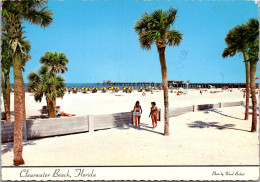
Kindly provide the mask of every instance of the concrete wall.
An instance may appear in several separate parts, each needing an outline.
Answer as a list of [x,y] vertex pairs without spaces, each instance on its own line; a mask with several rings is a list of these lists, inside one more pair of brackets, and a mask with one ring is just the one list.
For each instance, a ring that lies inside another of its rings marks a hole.
[[243,101],[238,101],[240,102],[230,102],[222,103],[222,107],[228,107],[237,106],[244,105]]
[[173,117],[190,112],[195,112],[197,111],[210,109],[226,107],[241,106],[245,106],[245,102],[243,101],[240,101],[236,102],[229,102],[219,103],[221,102],[214,104],[207,104],[197,105],[189,106],[185,107],[173,108],[169,110],[169,117]]
[[30,120],[26,120],[27,135],[27,139],[39,138],[43,137],[60,135],[67,134],[83,132],[87,132],[88,130],[88,116],[81,116],[77,117],[66,117],[58,118],[44,119]]
[[[96,130],[112,128],[127,125],[132,122],[131,112],[126,112],[124,113],[120,113],[105,115],[100,115],[92,116],[94,115],[87,116],[65,117],[58,118],[44,119],[26,120],[24,123],[23,134],[24,140],[29,139],[33,139],[54,136],[70,134],[84,132],[92,131]],[[14,122],[2,122],[2,143],[9,142],[13,141],[14,129]]]
[[125,112],[123,113],[119,113],[107,115],[100,115],[94,116],[94,130],[105,129],[111,128],[118,127],[125,125],[129,125],[127,124],[132,123],[132,119],[131,112]]
[[178,116],[182,114],[184,114],[188,112],[192,112],[193,110],[193,106],[189,106],[185,107],[182,107],[169,109],[169,117],[174,117]]
[[[1,121],[1,138],[2,142],[8,142],[13,141],[14,133],[14,123],[13,121],[9,122],[7,122]],[[23,125],[23,133],[26,133],[26,122],[24,122]],[[25,139],[26,141],[27,137],[25,134],[23,137],[24,141]]]

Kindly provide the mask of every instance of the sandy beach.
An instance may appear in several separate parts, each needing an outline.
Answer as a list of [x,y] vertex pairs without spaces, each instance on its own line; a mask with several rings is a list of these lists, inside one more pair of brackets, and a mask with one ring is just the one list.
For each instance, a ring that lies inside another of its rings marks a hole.
[[[73,113],[80,115],[94,114],[95,115],[129,111],[133,108],[135,101],[139,100],[143,109],[143,114],[141,120],[141,128],[136,130],[130,125],[123,128],[116,128],[96,131],[91,133],[85,133],[45,138],[36,140],[29,140],[24,143],[24,149],[23,154],[26,164],[24,165],[46,166],[69,165],[258,165],[258,150],[259,146],[258,137],[258,132],[254,133],[249,132],[251,127],[251,109],[249,121],[243,120],[244,114],[244,107],[240,106],[215,109],[184,114],[177,117],[170,118],[170,136],[163,136],[163,122],[158,122],[158,127],[152,131],[152,125],[149,116],[150,101],[156,101],[158,108],[163,108],[162,92],[147,93],[144,97],[138,91],[130,94],[120,93],[70,94],[66,94],[64,98],[57,100],[57,105],[60,105],[64,112]],[[198,90],[189,90],[187,95],[178,96],[174,93],[169,93],[170,108],[175,107],[187,106],[195,104],[209,104],[221,102],[243,101],[243,93],[235,89],[231,92],[223,92],[214,94],[205,92],[201,96]],[[26,93],[27,117],[32,117],[40,115],[40,109],[45,104],[45,100],[41,103],[36,103],[33,98],[32,94]],[[1,146],[2,154],[2,166],[8,166],[12,165],[13,154],[12,147],[12,143],[6,143]]]
[[[57,105],[62,107],[61,108],[64,112],[69,113],[76,114],[77,116],[81,116],[90,114],[95,115],[104,114],[108,114],[120,112],[128,112],[132,110],[136,101],[139,100],[144,112],[143,116],[148,116],[150,111],[151,103],[152,101],[156,102],[158,108],[163,108],[163,91],[154,91],[152,95],[151,92],[146,92],[146,96],[142,96],[141,92],[134,91],[131,93],[124,93],[121,91],[117,93],[112,93],[110,90],[106,93],[101,93],[99,90],[98,93],[91,93],[83,94],[85,93],[70,94],[66,93],[63,99],[57,98]],[[199,90],[194,90],[190,89],[186,95],[176,95],[176,93],[169,93],[169,108],[173,108],[185,106],[189,106],[199,104],[212,104],[220,102],[227,102],[244,101],[243,94],[240,90],[235,89],[231,92],[227,91],[216,93],[209,93],[215,90],[221,91],[221,89],[212,89],[207,91],[200,95]],[[46,101],[44,97],[41,103],[34,101],[33,93],[26,93],[26,113],[28,118],[35,116],[39,116],[41,113],[42,106],[46,105]],[[13,111],[13,93],[11,93],[11,111]],[[3,104],[1,107],[3,111]]]

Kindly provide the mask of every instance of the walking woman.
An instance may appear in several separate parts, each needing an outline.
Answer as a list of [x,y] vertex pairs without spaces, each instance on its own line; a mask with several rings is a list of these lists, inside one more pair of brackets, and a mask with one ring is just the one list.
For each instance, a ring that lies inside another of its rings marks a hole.
[[156,126],[157,128],[157,122],[158,108],[156,107],[156,103],[155,102],[151,102],[151,106],[152,105],[149,117],[151,116],[153,128],[153,130]]
[[138,121],[138,126],[140,129],[140,120],[142,112],[142,109],[140,105],[139,101],[136,101],[136,103],[133,110],[132,111],[131,115],[132,117],[134,112],[135,122],[135,130],[137,127],[137,123]]

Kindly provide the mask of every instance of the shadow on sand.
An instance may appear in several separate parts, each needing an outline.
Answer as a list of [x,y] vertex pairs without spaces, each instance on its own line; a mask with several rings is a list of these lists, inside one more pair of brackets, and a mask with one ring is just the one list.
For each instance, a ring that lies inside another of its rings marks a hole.
[[208,112],[213,112],[221,115],[224,116],[235,119],[239,120],[243,120],[243,119],[228,115],[222,113],[222,111],[215,109],[210,109],[206,111],[203,112],[206,114],[210,113]]
[[[148,126],[150,125],[144,123],[140,123],[140,127],[141,128],[137,127],[137,130],[141,130],[157,134],[163,135],[164,134],[157,131],[154,131],[151,126]],[[136,125],[129,124],[128,125],[124,125],[124,128],[123,126],[117,127],[116,128],[116,129],[121,130],[127,130],[131,128],[133,128],[134,130],[135,126]]]
[[249,132],[251,131],[240,129],[234,128],[235,125],[234,124],[230,124],[220,125],[219,122],[207,122],[199,121],[195,121],[193,122],[188,124],[188,127],[193,128],[197,128],[201,129],[208,128],[214,128],[220,130],[229,129],[233,130],[237,130],[242,131]]
[[[13,142],[9,142],[9,143],[2,144],[3,148],[1,151],[2,154],[4,154],[8,152],[12,151],[13,147]],[[32,140],[27,140],[29,141],[24,141],[23,143],[23,147],[29,145],[36,145],[36,143]]]

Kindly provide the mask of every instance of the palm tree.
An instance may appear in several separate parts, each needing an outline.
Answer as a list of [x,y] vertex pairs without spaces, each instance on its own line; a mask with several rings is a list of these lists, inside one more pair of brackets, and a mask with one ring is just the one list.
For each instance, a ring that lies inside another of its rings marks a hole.
[[257,102],[255,88],[256,66],[257,67],[259,47],[259,23],[257,19],[255,19],[251,18],[244,26],[246,26],[248,31],[247,30],[248,46],[248,55],[249,59],[248,60],[250,64],[250,83],[251,89],[252,107],[253,105],[252,114],[252,123],[251,132],[255,132],[256,131],[257,123]]
[[[56,51],[54,52],[47,52],[41,57],[40,62],[45,65],[49,66],[51,68],[51,72],[55,75],[61,72],[62,74],[66,72],[64,71],[68,71],[68,68],[66,66],[69,61],[64,53],[59,53]],[[54,108],[56,108],[56,97],[53,102]]]
[[64,53],[59,53],[56,51],[54,52],[47,52],[41,57],[40,61],[43,65],[44,64],[52,68],[51,69],[51,70],[55,75],[60,72],[62,73],[66,73],[64,72],[69,70],[68,69],[66,66],[69,61]]
[[[6,116],[6,121],[10,121],[11,117],[10,116],[10,69],[13,65],[13,59],[12,61],[14,47],[9,45],[10,39],[5,35],[3,35],[2,38],[2,60],[1,58],[2,67],[1,84],[3,92],[4,104]],[[21,57],[22,65],[23,66],[25,66],[26,63],[31,57],[29,53],[31,48],[29,41],[23,39],[21,40],[20,41],[20,48],[23,52],[24,53],[19,52]],[[14,52],[18,54],[18,51]],[[24,69],[22,66],[22,70],[24,70]]]
[[28,75],[28,81],[29,79],[28,88],[29,90],[33,90],[34,94],[34,98],[36,102],[41,102],[41,101],[44,95],[46,98],[47,106],[48,110],[48,114],[50,118],[54,118],[55,116],[55,107],[53,107],[53,102],[57,97],[61,99],[64,95],[64,91],[65,81],[63,77],[54,75],[48,66],[44,65],[39,69],[38,73],[32,72]]
[[174,46],[179,45],[182,39],[182,34],[178,30],[174,29],[170,29],[174,22],[177,14],[177,10],[171,7],[168,11],[166,11],[161,9],[153,11],[151,14],[145,13],[141,15],[142,19],[137,21],[134,28],[139,37],[139,41],[142,49],[146,50],[150,50],[152,45],[155,43],[157,47],[161,68],[162,79],[164,96],[164,117],[165,121],[164,130],[164,135],[169,135],[169,115],[168,92],[168,88],[167,69],[165,56],[165,52],[166,46]]
[[9,46],[9,41],[8,37],[4,36],[2,36],[2,51],[1,56],[2,54],[1,63],[2,68],[1,79],[1,83],[3,95],[4,106],[6,117],[6,121],[11,121],[10,106],[10,69],[12,65],[12,51]]
[[25,101],[24,84],[22,75],[23,65],[24,62],[21,56],[24,52],[22,44],[24,40],[23,34],[25,33],[22,26],[22,21],[27,21],[32,24],[41,25],[42,27],[46,27],[50,25],[53,20],[51,16],[52,14],[46,7],[47,0],[29,0],[25,1],[16,0],[12,1],[3,1],[2,6],[2,27],[3,31],[10,40],[10,45],[12,49],[13,53],[13,61],[14,83],[14,101],[15,103],[14,108],[15,116],[14,139],[14,165],[21,165],[25,163],[22,156],[23,145],[22,147],[22,123],[25,118]]
[[250,94],[249,96],[250,80],[250,68],[248,60],[247,44],[247,40],[246,27],[244,26],[238,25],[231,30],[230,30],[225,39],[226,45],[227,43],[227,48],[224,49],[222,56],[225,58],[229,56],[232,57],[238,52],[242,53],[243,55],[245,65],[246,73],[246,99],[245,116],[245,120],[248,120],[249,110],[249,100]]

